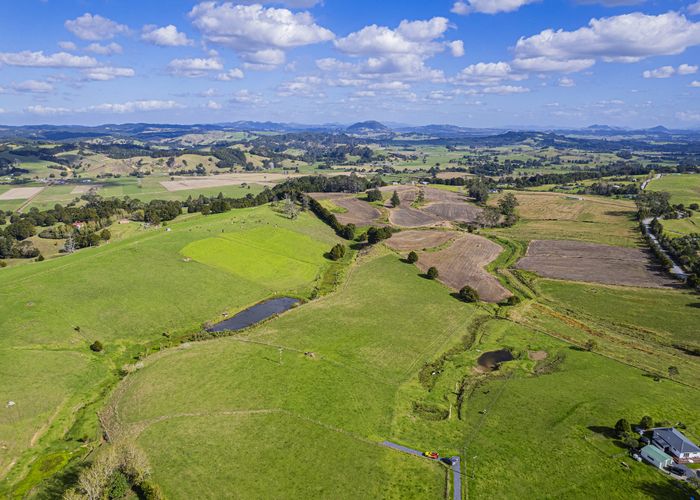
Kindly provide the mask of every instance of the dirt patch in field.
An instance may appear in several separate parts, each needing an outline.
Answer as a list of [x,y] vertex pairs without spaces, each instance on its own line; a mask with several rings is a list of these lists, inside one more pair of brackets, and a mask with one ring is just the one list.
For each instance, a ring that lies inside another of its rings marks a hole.
[[165,189],[172,192],[184,190],[201,189],[244,184],[258,184],[266,186],[271,186],[292,177],[297,177],[297,174],[261,173],[236,173],[232,174],[224,174],[210,177],[188,178],[184,177],[169,181],[164,181],[160,183]]
[[414,227],[431,226],[442,222],[442,220],[435,216],[403,204],[397,208],[391,209],[389,217],[390,222],[394,225],[402,227]]
[[22,188],[13,188],[1,194],[0,195],[0,200],[6,201],[7,200],[24,200],[34,196],[41,192],[45,187],[24,187]]
[[80,185],[82,186],[77,186],[72,190],[70,194],[84,194],[88,193],[93,189],[97,190],[101,188],[103,186],[99,185]]
[[465,233],[447,248],[436,252],[421,253],[419,257],[418,266],[424,273],[430,267],[436,267],[439,272],[439,280],[454,290],[458,290],[467,285],[475,289],[479,294],[481,300],[492,302],[500,302],[512,294],[500,284],[496,278],[483,269],[498,256],[502,250],[499,245],[481,236]]
[[538,351],[528,351],[528,356],[530,360],[537,361],[541,361],[547,358],[549,354],[545,351],[541,350]]
[[378,209],[367,202],[354,196],[343,193],[310,193],[310,196],[318,200],[329,200],[334,204],[347,210],[347,212],[334,214],[341,224],[354,224],[358,226],[378,225],[377,219],[381,218],[381,213]]
[[517,263],[516,267],[536,273],[543,277],[606,284],[657,288],[677,285],[653,259],[652,255],[646,250],[567,240],[535,240],[530,243],[526,255]]
[[447,231],[425,230],[423,231],[413,230],[402,231],[393,235],[390,239],[386,240],[386,245],[397,251],[418,251],[438,247],[455,238],[459,233]]

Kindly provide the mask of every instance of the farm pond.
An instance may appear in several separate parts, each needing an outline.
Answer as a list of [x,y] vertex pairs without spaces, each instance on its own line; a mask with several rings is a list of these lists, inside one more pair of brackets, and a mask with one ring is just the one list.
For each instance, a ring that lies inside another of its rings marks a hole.
[[237,331],[248,327],[266,319],[272,316],[286,311],[290,309],[300,302],[298,299],[287,297],[280,297],[267,300],[252,306],[238,313],[233,316],[206,329],[210,332]]
[[514,358],[512,352],[506,349],[500,349],[500,350],[485,352],[477,360],[478,365],[486,370],[493,371],[498,369],[500,364],[504,362],[513,360]]

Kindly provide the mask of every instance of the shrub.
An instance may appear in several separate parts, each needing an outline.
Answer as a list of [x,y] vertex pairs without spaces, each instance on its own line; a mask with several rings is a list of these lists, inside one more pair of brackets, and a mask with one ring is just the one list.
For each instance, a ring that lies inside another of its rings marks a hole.
[[651,417],[647,415],[641,418],[639,426],[644,429],[649,429],[653,427],[653,421],[652,417]]
[[436,267],[430,267],[427,271],[426,275],[429,279],[433,280],[438,278],[439,277],[439,273]]
[[120,471],[116,471],[112,476],[107,487],[107,495],[109,499],[120,499],[126,496],[127,493],[130,489],[129,483],[125,475]]
[[144,480],[139,486],[140,489],[145,500],[164,500],[165,497],[162,491],[158,485],[149,480]]
[[397,191],[394,191],[392,197],[391,196],[391,201],[392,207],[396,208],[397,207],[400,205],[401,201],[398,195]]
[[111,238],[111,232],[107,229],[103,229],[100,234],[100,236],[101,240],[106,241],[110,240]]
[[505,300],[504,303],[507,306],[513,306],[518,305],[521,301],[521,300],[518,296],[512,295]]
[[40,253],[36,259],[34,259],[38,262],[41,262],[45,260],[44,256],[41,254]]
[[104,348],[102,343],[98,340],[96,340],[90,345],[90,349],[94,352],[99,352],[103,351]]
[[591,351],[592,351],[597,347],[597,343],[595,340],[591,339],[584,344],[584,349],[590,352]]
[[458,293],[459,298],[463,301],[468,303],[477,302],[479,298],[478,292],[470,286],[464,286]]
[[3,268],[8,266],[7,262],[3,260],[0,260],[0,268]]
[[377,188],[367,191],[367,201],[370,202],[382,201],[383,197],[381,191]]
[[336,244],[330,251],[329,254],[329,258],[332,260],[336,261],[341,259],[344,257],[346,250],[345,246],[340,244]]
[[406,260],[407,262],[412,264],[417,262],[418,260],[418,256],[416,252],[415,251],[411,251],[408,255]]

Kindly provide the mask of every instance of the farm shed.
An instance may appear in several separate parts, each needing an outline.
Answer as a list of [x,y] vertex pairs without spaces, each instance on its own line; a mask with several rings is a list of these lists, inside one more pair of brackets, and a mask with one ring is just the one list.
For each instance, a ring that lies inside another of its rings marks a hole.
[[665,468],[673,463],[673,459],[668,455],[653,445],[647,445],[641,449],[640,454],[644,459],[655,466],[659,468]]
[[652,443],[660,449],[673,456],[677,461],[682,463],[693,462],[700,462],[700,448],[679,431],[674,428],[658,428],[652,430]]

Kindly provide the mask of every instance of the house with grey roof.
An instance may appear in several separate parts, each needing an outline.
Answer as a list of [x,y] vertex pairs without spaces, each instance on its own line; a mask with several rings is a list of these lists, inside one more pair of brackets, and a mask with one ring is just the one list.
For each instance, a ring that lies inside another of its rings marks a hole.
[[677,463],[700,463],[700,448],[679,431],[674,428],[657,428],[652,430],[652,435],[651,440],[652,444],[667,454],[672,456]]

